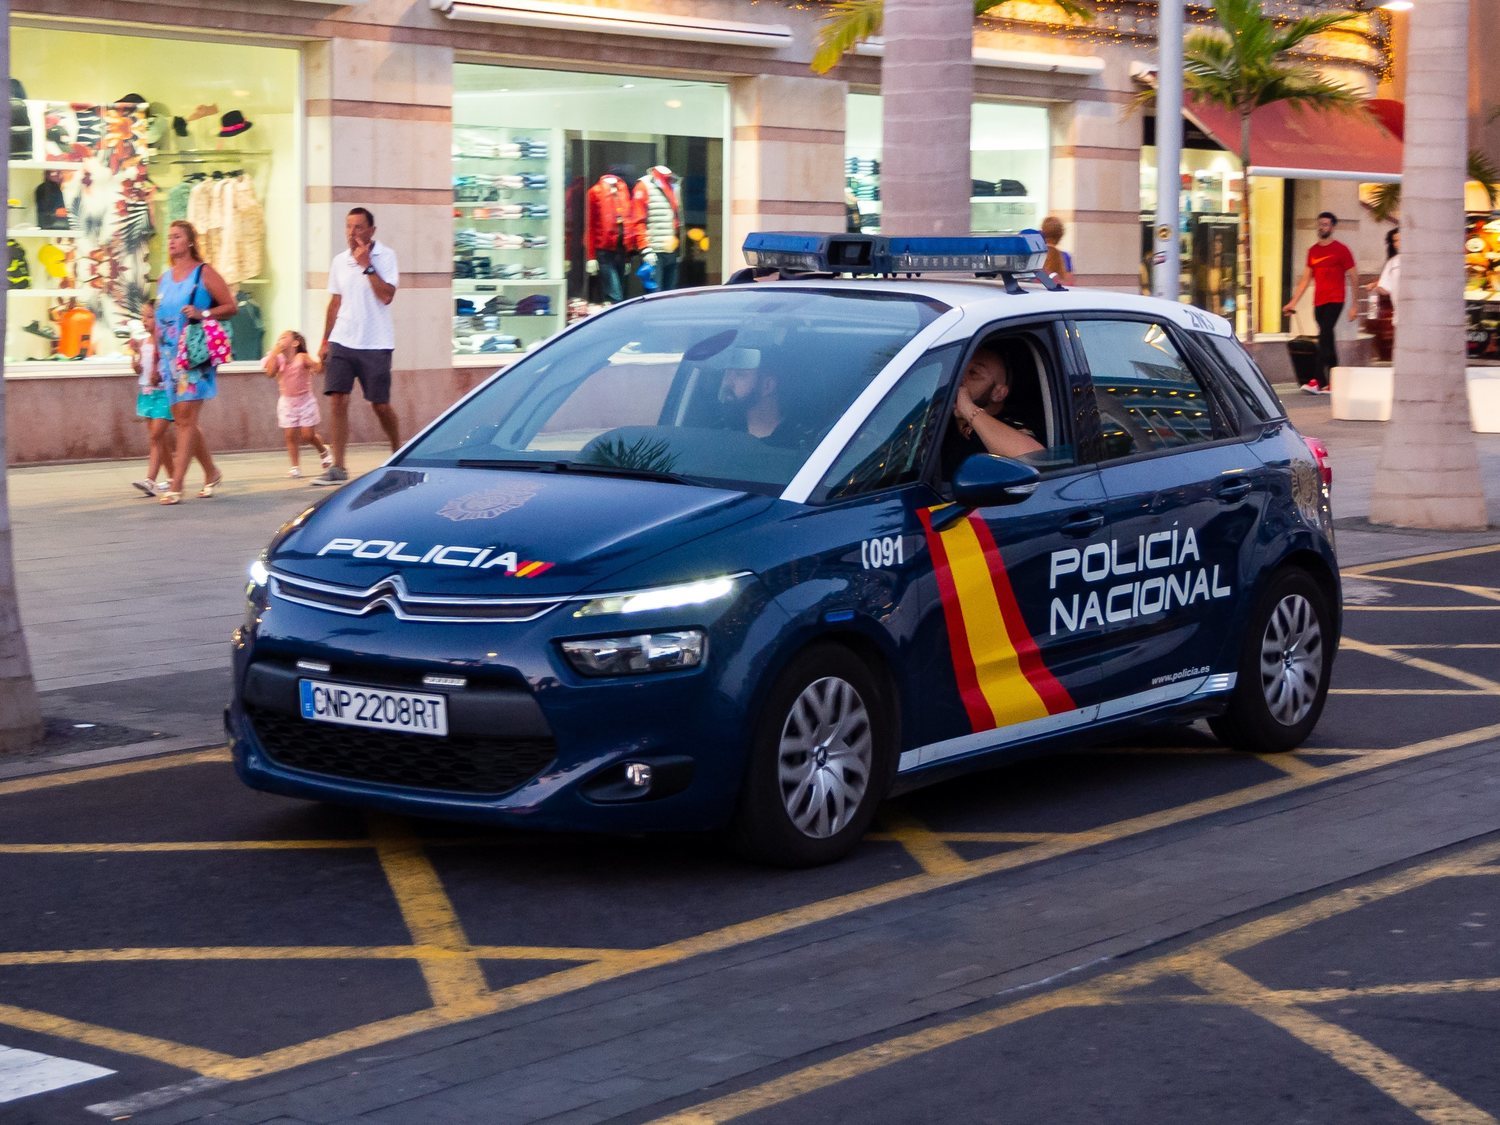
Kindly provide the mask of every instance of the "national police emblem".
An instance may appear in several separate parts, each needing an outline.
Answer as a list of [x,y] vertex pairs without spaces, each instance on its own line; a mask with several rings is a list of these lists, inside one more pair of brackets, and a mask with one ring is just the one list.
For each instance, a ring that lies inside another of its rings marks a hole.
[[439,515],[454,521],[461,521],[494,518],[521,506],[534,496],[537,490],[534,486],[519,486],[487,489],[467,494],[447,501],[439,510]]

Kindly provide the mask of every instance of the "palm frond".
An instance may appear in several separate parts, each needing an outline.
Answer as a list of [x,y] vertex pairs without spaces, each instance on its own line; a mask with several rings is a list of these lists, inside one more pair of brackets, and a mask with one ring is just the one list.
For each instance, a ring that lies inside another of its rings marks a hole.
[[822,18],[811,68],[816,73],[823,74],[834,68],[850,50],[859,43],[880,34],[883,23],[883,0],[835,0],[828,15]]
[[1500,168],[1485,154],[1472,148],[1467,155],[1467,176],[1469,180],[1477,182],[1485,192],[1490,206],[1493,207],[1500,192]]
[[[883,27],[884,0],[832,0],[828,13],[820,22],[811,68],[815,73],[824,74],[831,70],[859,43],[880,35]],[[1052,4],[1068,16],[1081,22],[1092,21],[1094,13],[1087,0],[1049,0]],[[990,13],[1012,0],[972,0],[976,18]]]
[[1399,211],[1401,194],[1400,183],[1382,183],[1372,188],[1369,198],[1369,206],[1373,217],[1380,221],[1393,221]]

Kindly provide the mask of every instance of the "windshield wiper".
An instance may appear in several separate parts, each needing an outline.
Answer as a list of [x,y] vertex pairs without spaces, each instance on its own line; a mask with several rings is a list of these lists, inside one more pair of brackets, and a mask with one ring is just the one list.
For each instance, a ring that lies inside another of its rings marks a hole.
[[559,473],[574,473],[620,477],[683,484],[693,483],[687,478],[673,473],[657,470],[604,464],[561,461],[539,461],[519,459],[460,459],[456,464],[462,468],[497,469],[515,469],[540,472]]

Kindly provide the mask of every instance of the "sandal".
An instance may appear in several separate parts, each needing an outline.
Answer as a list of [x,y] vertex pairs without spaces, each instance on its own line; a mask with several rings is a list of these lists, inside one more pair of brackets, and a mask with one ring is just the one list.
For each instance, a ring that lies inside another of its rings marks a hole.
[[162,492],[158,502],[164,505],[173,505],[182,503],[182,493],[179,491],[169,491]]
[[210,498],[215,495],[215,491],[223,482],[223,476],[221,472],[214,480],[206,482],[198,494],[199,498]]

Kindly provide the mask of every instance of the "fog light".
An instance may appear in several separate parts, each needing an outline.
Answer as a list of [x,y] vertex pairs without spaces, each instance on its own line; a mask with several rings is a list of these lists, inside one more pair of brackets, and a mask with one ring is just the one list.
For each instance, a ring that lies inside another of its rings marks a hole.
[[574,668],[585,675],[598,676],[623,675],[685,669],[699,666],[706,657],[706,637],[702,630],[691,629],[657,633],[561,642],[561,648]]
[[652,778],[652,769],[649,764],[640,762],[633,762],[625,764],[625,780],[631,786],[637,788],[646,788],[650,786]]

